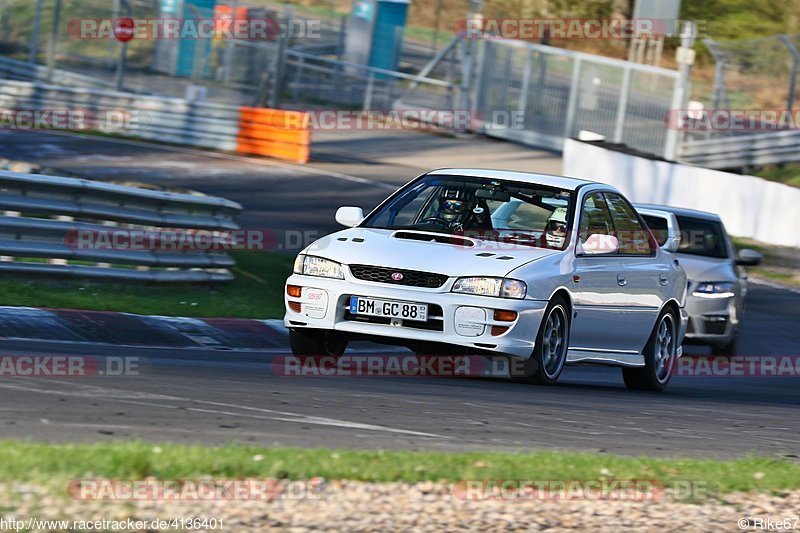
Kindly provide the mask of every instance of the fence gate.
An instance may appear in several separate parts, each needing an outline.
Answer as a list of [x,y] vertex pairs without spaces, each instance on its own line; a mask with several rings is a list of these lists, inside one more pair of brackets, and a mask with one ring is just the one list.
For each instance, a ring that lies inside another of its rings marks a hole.
[[625,144],[640,151],[661,156],[670,156],[666,151],[668,132],[666,119],[670,110],[679,107],[678,84],[679,77],[677,71],[514,40],[489,39],[482,41],[478,58],[475,108],[485,122],[484,133],[488,135],[561,151],[566,138],[575,136],[582,130],[588,130],[605,136],[607,140]]

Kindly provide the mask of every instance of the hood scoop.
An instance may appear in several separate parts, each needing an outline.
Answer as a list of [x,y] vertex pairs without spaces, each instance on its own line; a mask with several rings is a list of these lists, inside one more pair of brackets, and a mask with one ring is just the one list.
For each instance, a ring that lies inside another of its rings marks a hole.
[[398,231],[394,233],[393,237],[399,239],[416,240],[426,242],[435,242],[443,244],[448,244],[467,247],[471,247],[475,246],[475,242],[470,239],[457,236],[444,234],[412,231]]

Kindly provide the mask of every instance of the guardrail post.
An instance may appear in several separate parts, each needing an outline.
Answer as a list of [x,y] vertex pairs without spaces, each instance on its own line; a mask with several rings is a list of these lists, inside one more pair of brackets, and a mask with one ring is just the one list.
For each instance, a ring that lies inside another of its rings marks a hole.
[[55,57],[60,26],[60,19],[62,3],[62,0],[55,0],[52,24],[47,56],[47,78],[48,82],[52,81],[54,71],[56,63],[56,59]]
[[41,21],[41,16],[43,0],[36,0],[33,23],[30,39],[29,48],[29,63],[35,64],[37,61],[40,33]]
[[575,122],[575,118],[578,98],[582,60],[579,56],[574,59],[572,76],[569,95],[564,132],[564,138],[566,139],[570,137]]
[[613,142],[617,143],[621,143],[623,138],[625,119],[628,104],[632,71],[632,67],[630,65],[626,65],[624,69],[623,79],[620,98],[618,104]]
[[[124,73],[126,65],[127,44],[127,40],[125,40],[120,43],[120,54],[118,59],[115,77],[115,86],[117,90],[122,91],[124,88]],[[131,17],[133,16],[133,12],[129,3],[128,0],[119,0],[126,12],[126,16]]]
[[[679,71],[675,83],[672,102],[670,112],[676,112],[686,107],[689,97],[690,75],[694,57],[688,57],[688,51],[686,55],[678,54],[679,66]],[[677,160],[680,129],[676,126],[668,129],[665,143],[664,154],[664,158],[670,161]],[[689,50],[693,51],[696,38],[696,23],[689,21],[684,21],[681,33],[681,50],[685,51]]]
[[298,87],[301,83],[305,60],[305,56],[300,56],[295,66],[295,70],[294,81],[292,85],[291,90],[292,99],[295,100],[297,99],[297,95]]
[[[228,39],[226,42],[224,59],[223,80],[223,86],[229,86],[231,79],[231,71],[234,53],[234,44],[232,39]],[[231,16],[232,24],[236,24],[236,19],[238,7],[238,0],[232,0],[231,5]]]
[[518,104],[518,112],[524,117],[527,108],[528,94],[530,87],[530,80],[532,71],[533,51],[529,47],[526,51],[526,56],[521,88]]
[[372,105],[373,92],[374,84],[374,73],[371,69],[368,76],[367,85],[365,92],[363,104],[363,111],[369,111]]
[[331,84],[330,100],[335,103],[338,99],[338,93],[340,81],[340,76],[341,66],[338,62],[334,66]]
[[503,84],[501,93],[500,108],[505,110],[507,103],[509,86],[511,78],[512,62],[513,55],[515,51],[512,47],[507,47],[505,60],[503,70],[504,68],[503,78],[507,83]]
[[787,35],[781,35],[780,38],[783,43],[789,50],[792,56],[792,69],[790,77],[790,82],[789,91],[787,99],[787,109],[790,113],[792,112],[795,96],[797,89],[797,83],[798,69],[800,66],[800,53]]
[[285,53],[290,25],[293,14],[293,8],[287,8],[284,17],[283,24],[280,25],[281,33],[279,37],[277,54],[275,60],[270,98],[269,103],[270,107],[274,108],[278,108],[280,104],[285,58]]
[[[462,85],[461,98],[464,103],[463,109],[467,109],[472,113],[476,113],[482,112],[484,105],[485,92],[487,83],[486,79],[488,69],[485,67],[487,63],[486,56],[488,52],[489,43],[486,39],[481,40],[477,43],[472,43],[465,39],[461,39],[464,44],[464,49],[462,61]],[[472,53],[468,52],[472,46]]]

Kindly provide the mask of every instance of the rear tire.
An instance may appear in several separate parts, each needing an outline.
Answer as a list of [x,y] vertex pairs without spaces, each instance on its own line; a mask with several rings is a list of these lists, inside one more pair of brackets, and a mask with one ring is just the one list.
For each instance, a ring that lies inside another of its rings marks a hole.
[[622,367],[623,380],[627,388],[634,390],[644,390],[660,392],[665,389],[671,377],[677,354],[678,323],[674,313],[669,310],[663,310],[659,317],[644,352],[645,367],[630,368]]
[[571,319],[569,308],[564,298],[557,296],[549,304],[546,310],[536,338],[534,351],[528,359],[522,362],[521,372],[515,365],[515,359],[510,359],[512,380],[516,381],[540,385],[551,385],[556,383],[565,365],[569,343],[569,338]]
[[301,357],[326,356],[341,356],[345,352],[348,342],[346,338],[340,334],[334,331],[311,329],[289,329],[289,335],[290,347],[294,356]]

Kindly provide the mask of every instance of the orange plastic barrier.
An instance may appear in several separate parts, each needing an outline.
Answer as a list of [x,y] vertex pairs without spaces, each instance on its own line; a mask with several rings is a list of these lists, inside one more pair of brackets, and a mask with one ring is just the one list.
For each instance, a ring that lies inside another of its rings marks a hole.
[[310,140],[309,117],[307,113],[296,111],[288,111],[264,108],[240,107],[239,116],[239,132],[237,138],[237,152],[261,155],[302,163],[306,163],[309,159],[310,149]]

